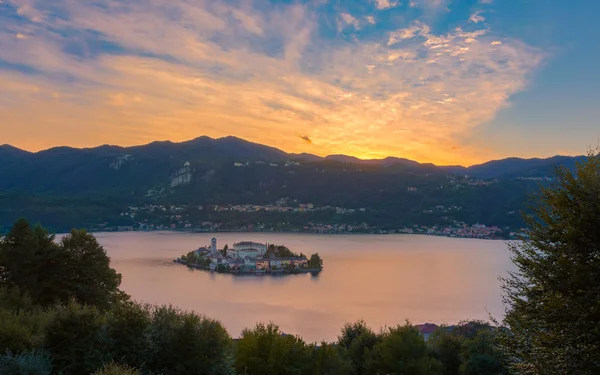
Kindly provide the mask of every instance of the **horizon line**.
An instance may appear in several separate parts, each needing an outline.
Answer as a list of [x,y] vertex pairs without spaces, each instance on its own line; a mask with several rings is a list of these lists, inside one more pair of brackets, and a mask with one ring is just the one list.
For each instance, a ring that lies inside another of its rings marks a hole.
[[211,137],[207,135],[202,135],[191,139],[181,141],[163,140],[156,140],[144,143],[126,146],[115,144],[109,144],[107,143],[94,146],[80,146],[82,147],[63,145],[59,145],[33,151],[22,148],[9,144],[0,144],[0,148],[4,148],[9,147],[30,154],[37,154],[55,149],[64,148],[76,150],[88,150],[97,149],[103,147],[115,147],[124,149],[147,146],[151,144],[158,143],[185,144],[200,139],[209,139],[215,141],[230,138],[260,146],[274,149],[291,156],[299,156],[304,155],[317,157],[323,160],[337,156],[352,158],[362,162],[377,161],[383,161],[387,159],[402,159],[424,165],[433,165],[437,167],[460,167],[467,168],[492,162],[511,159],[528,160],[545,160],[557,157],[565,157],[574,158],[586,156],[584,154],[576,155],[568,155],[556,154],[545,157],[541,156],[529,157],[509,156],[504,158],[496,159],[491,159],[483,162],[468,165],[454,164],[440,165],[429,162],[422,162],[400,156],[389,155],[385,157],[377,159],[365,159],[349,154],[330,154],[322,156],[311,152],[291,153],[283,150],[277,147],[247,140],[234,135],[230,135],[219,137]]

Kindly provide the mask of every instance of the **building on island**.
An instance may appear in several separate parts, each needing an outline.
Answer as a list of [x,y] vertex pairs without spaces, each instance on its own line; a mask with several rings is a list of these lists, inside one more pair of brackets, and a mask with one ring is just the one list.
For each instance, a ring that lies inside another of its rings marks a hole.
[[233,245],[233,252],[236,257],[243,258],[249,256],[253,258],[257,258],[265,254],[267,250],[267,245],[265,244],[246,241],[235,243]]
[[215,254],[216,252],[217,254],[217,242],[216,238],[212,238],[211,241],[211,253]]
[[256,261],[256,269],[259,270],[265,270],[270,268],[270,263],[269,258],[257,258]]
[[249,256],[246,256],[244,259],[244,267],[250,270],[252,269],[256,269],[256,258],[253,258]]

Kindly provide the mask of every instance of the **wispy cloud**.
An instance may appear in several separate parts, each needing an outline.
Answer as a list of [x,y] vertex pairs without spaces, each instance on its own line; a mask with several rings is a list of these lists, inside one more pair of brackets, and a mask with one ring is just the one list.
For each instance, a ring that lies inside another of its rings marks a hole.
[[399,1],[389,0],[374,0],[374,5],[375,3],[376,8],[381,10],[386,9],[392,8],[400,5],[400,3]]
[[484,22],[485,20],[485,18],[480,14],[483,12],[479,11],[477,12],[476,12],[470,16],[469,21],[476,23]]
[[334,24],[341,21],[352,37],[339,40],[318,33],[323,21],[318,9],[299,4],[260,7],[249,2],[132,0],[127,2],[104,0],[84,2],[74,0],[30,1],[23,12],[24,2],[11,0],[10,14],[0,14],[0,117],[8,127],[3,130],[3,140],[32,150],[59,144],[87,146],[103,143],[137,144],[158,139],[184,140],[200,135],[219,136],[234,134],[250,140],[275,145],[295,153],[303,151],[297,137],[301,133],[319,140],[319,154],[344,153],[365,157],[396,155],[437,162],[468,162],[482,158],[482,150],[462,146],[456,149],[465,133],[494,117],[498,110],[508,105],[510,96],[526,87],[528,74],[540,63],[543,54],[518,40],[503,38],[501,44],[489,29],[458,29],[436,34],[426,23],[418,21],[361,39],[352,30],[367,31],[368,15],[341,13],[333,15]]
[[356,30],[360,30],[362,26],[361,22],[356,18],[350,14],[348,13],[341,13],[339,17],[338,24],[338,31],[342,31],[344,29],[349,26],[351,26]]

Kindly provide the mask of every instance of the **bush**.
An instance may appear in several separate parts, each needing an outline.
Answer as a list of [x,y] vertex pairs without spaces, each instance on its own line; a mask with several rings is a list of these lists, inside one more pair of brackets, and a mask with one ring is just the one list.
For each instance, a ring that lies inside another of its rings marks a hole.
[[[10,306],[5,301],[0,301],[0,354],[10,350],[14,353],[19,353],[25,351],[32,350],[40,346],[43,338],[45,328],[52,316],[52,312],[33,308],[31,309],[24,309],[20,307]],[[22,305],[17,302],[16,305]]]
[[46,352],[40,351],[32,351],[18,354],[13,354],[10,352],[0,356],[0,374],[5,375],[50,375],[52,369],[50,356]]
[[372,349],[376,345],[381,341],[381,338],[368,327],[365,322],[362,320],[352,324],[346,324],[342,329],[342,334],[338,338],[338,345],[345,350],[349,357],[355,373],[360,375],[365,373],[365,360]]
[[115,359],[118,363],[141,369],[149,360],[149,349],[151,345],[149,333],[152,320],[151,315],[151,309],[149,306],[136,304],[131,302],[116,305],[107,315],[107,328],[106,332],[110,345],[111,357]]
[[442,374],[442,366],[440,362],[432,357],[428,349],[422,336],[415,327],[408,325],[398,326],[382,333],[382,338],[381,342],[377,344],[369,354],[366,361],[366,374],[427,375],[433,375]]
[[140,371],[136,369],[125,366],[122,366],[114,363],[110,363],[112,364],[106,365],[92,374],[95,375],[140,375]]
[[72,374],[78,375],[92,373],[101,367],[106,363],[111,362],[109,345],[106,333],[106,316],[93,307],[82,306],[72,303],[67,306],[58,308],[56,316],[46,328],[45,346],[52,357],[54,366],[65,375]]
[[282,334],[277,326],[271,323],[267,325],[260,323],[253,329],[245,329],[242,333],[241,337],[237,344],[236,367],[238,373],[256,375],[260,374],[271,375],[292,375],[296,374],[300,375],[308,372],[309,364],[308,358],[310,354],[306,345],[303,340],[295,336]]
[[165,375],[174,374],[205,374],[226,375],[234,373],[233,344],[230,336],[220,322],[192,313],[179,310],[172,307],[163,306],[155,308],[152,312],[152,319],[149,329],[150,346],[148,352],[148,361],[147,370]]

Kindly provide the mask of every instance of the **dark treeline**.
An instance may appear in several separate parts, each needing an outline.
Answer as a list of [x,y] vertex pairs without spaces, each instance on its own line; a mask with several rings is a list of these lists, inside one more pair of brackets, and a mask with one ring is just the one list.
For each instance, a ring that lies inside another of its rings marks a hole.
[[192,312],[182,311],[170,306],[152,306],[135,303],[119,289],[121,276],[112,269],[105,251],[91,234],[76,229],[56,243],[53,236],[41,226],[31,226],[25,219],[17,221],[0,245],[0,374],[89,374],[94,373],[117,374],[332,374],[501,374],[506,372],[496,345],[495,330],[484,324],[465,323],[453,330],[441,329],[427,343],[417,329],[407,323],[375,332],[362,321],[344,326],[336,343],[307,343],[298,336],[283,334],[274,323],[261,324],[243,331],[239,339],[234,340],[220,322]]
[[53,235],[39,225],[33,226],[23,219],[18,220],[0,242],[0,375],[31,374],[165,374],[286,374],[420,375],[473,374],[591,375],[600,373],[600,189],[600,159],[591,157],[579,166],[575,174],[564,168],[557,169],[557,185],[542,189],[540,200],[532,209],[533,215],[527,217],[529,239],[510,247],[517,270],[504,280],[504,295],[507,307],[506,318],[493,326],[480,322],[465,322],[451,329],[442,327],[427,340],[409,323],[374,331],[363,321],[345,325],[334,343],[307,343],[298,336],[282,334],[274,323],[260,324],[243,331],[239,339],[233,339],[219,321],[169,306],[139,305],[119,289],[121,278],[110,266],[110,258],[92,235],[76,229],[56,243]]

